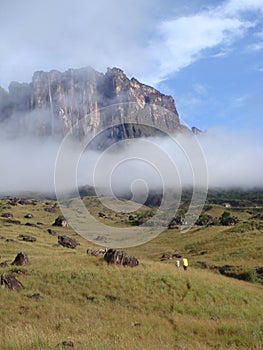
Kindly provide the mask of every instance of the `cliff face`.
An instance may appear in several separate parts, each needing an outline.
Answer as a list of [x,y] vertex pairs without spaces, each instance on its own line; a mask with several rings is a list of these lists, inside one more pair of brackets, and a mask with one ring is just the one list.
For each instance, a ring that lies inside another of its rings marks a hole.
[[147,134],[146,130],[138,126],[132,127],[125,124],[125,116],[127,112],[125,105],[120,105],[114,113],[109,112],[105,115],[101,110],[106,106],[128,102],[136,102],[137,107],[142,109],[147,105],[151,106],[158,105],[173,113],[162,113],[157,109],[151,107],[151,117],[154,125],[158,126],[163,123],[172,133],[184,129],[180,122],[173,98],[165,95],[153,88],[143,84],[133,78],[129,80],[122,70],[116,68],[108,69],[105,74],[100,73],[91,68],[83,68],[81,69],[70,69],[64,73],[54,70],[47,72],[41,71],[34,73],[31,84],[12,82],[9,87],[9,94],[0,87],[0,121],[6,120],[14,115],[20,123],[24,115],[31,113],[37,119],[40,114],[42,115],[41,122],[36,128],[36,134],[48,135],[55,134],[62,136],[68,132],[73,133],[80,120],[87,115],[78,132],[79,136],[86,134],[88,130],[94,133],[101,127],[105,127],[113,123],[120,125],[107,133],[107,137],[118,139],[135,137]]

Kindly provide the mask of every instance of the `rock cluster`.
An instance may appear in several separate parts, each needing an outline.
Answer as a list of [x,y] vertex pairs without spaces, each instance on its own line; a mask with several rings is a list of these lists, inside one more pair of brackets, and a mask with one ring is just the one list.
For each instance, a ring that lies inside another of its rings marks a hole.
[[123,251],[119,251],[111,248],[109,249],[108,249],[104,256],[104,260],[109,264],[114,264],[133,267],[140,265],[138,259],[133,256],[127,256],[127,254]]

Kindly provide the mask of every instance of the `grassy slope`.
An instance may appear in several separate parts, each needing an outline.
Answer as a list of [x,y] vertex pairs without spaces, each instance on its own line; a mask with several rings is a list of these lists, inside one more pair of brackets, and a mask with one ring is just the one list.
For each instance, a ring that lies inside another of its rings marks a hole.
[[[44,225],[34,228],[21,225],[7,225],[4,219],[0,219],[0,249],[1,261],[7,260],[11,262],[19,251],[25,251],[29,257],[29,265],[23,269],[27,269],[27,275],[17,277],[26,287],[21,292],[13,292],[3,288],[0,292],[1,316],[0,321],[0,349],[53,349],[61,340],[74,339],[76,349],[211,349],[263,349],[263,323],[262,286],[228,278],[206,270],[191,268],[186,272],[176,268],[173,261],[159,262],[162,252],[177,250],[188,256],[192,267],[200,260],[217,264],[249,265],[254,267],[262,264],[262,229],[229,232],[229,228],[215,227],[195,228],[183,235],[179,230],[168,230],[154,240],[145,245],[129,249],[129,252],[140,258],[141,266],[133,269],[106,265],[101,258],[86,255],[86,249],[93,245],[74,234],[70,228],[56,228],[57,232],[76,237],[81,244],[74,251],[57,245],[57,238],[48,234],[47,230],[59,214],[59,209],[54,213],[48,213],[43,210],[46,205],[39,203],[35,206],[21,206],[6,208],[6,202],[2,201],[0,212],[12,211],[15,217],[24,223],[41,221]],[[21,242],[16,237],[21,233],[30,234],[38,239],[35,243]],[[37,301],[27,297],[34,293],[39,293],[44,297]],[[32,220],[22,218],[29,212],[35,216]],[[1,273],[8,272],[12,267],[0,268]],[[4,238],[12,238],[18,242],[6,242]],[[200,255],[201,250],[207,250],[207,254]],[[241,253],[233,255],[238,249]]]

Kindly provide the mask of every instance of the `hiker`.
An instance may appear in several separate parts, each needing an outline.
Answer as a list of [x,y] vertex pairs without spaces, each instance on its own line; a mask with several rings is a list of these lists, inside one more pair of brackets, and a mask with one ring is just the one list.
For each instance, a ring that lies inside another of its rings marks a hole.
[[178,260],[176,260],[176,266],[179,267],[180,267],[180,261]]
[[183,262],[183,266],[184,270],[187,270],[187,268],[189,264],[188,263],[188,259],[187,258],[183,258],[182,260]]

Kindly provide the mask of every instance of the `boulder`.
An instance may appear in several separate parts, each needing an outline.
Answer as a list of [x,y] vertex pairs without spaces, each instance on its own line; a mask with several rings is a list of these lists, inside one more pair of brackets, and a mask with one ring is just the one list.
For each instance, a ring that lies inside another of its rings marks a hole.
[[29,235],[21,234],[18,236],[18,238],[24,240],[22,241],[31,242],[35,242],[36,240],[36,238]]
[[167,260],[172,259],[172,256],[171,255],[167,253],[163,253],[161,257],[162,262],[163,260]]
[[24,199],[22,199],[17,202],[21,205],[31,205],[34,203],[32,201]]
[[57,348],[61,349],[70,350],[74,350],[74,345],[73,341],[69,340],[65,340],[67,341],[61,341],[63,342],[59,344],[58,343]]
[[30,213],[27,214],[23,217],[28,219],[30,218],[33,218],[33,215]]
[[108,249],[104,255],[104,260],[109,264],[114,264],[133,267],[139,265],[139,261],[133,256],[127,256],[125,252],[123,251],[119,251],[111,248],[109,249]]
[[103,249],[103,248],[97,250],[91,249],[93,248],[88,248],[87,250],[87,254],[96,256],[100,255],[104,255],[107,251],[107,249]]
[[6,213],[2,213],[1,217],[8,218],[13,218],[13,214],[10,212],[4,212]]
[[36,224],[27,222],[25,225],[25,226],[36,227],[37,229],[37,225]]
[[96,256],[98,255],[97,251],[91,248],[88,248],[87,250],[87,254],[91,255]]
[[55,230],[49,229],[47,230],[50,235],[57,236],[57,232]]
[[68,227],[68,225],[69,227],[68,222],[64,216],[60,216],[56,218],[54,224],[53,222],[53,226]]
[[19,225],[22,223],[18,220],[15,220],[9,219],[5,221],[7,222],[5,223],[16,224],[14,225]]
[[102,248],[100,249],[99,249],[96,251],[97,255],[102,255],[106,254],[107,250],[108,249],[104,249]]
[[19,290],[24,288],[21,282],[16,279],[12,274],[8,274],[4,273],[1,276],[1,285],[3,288],[7,287],[12,290]]
[[178,258],[178,259],[182,258],[182,255],[180,253],[176,252],[174,252],[172,256],[174,258]]
[[119,251],[111,248],[105,253],[104,258],[104,260],[109,264],[123,264],[123,263],[126,253],[122,251]]
[[87,254],[92,255],[93,255],[94,251],[94,249],[90,248],[87,249]]
[[23,266],[28,264],[28,258],[26,253],[22,252],[21,252],[19,253],[18,253],[15,259],[12,263],[12,265],[14,265]]
[[77,244],[78,246],[79,244],[76,240],[65,235],[61,236],[58,236],[58,243],[63,246],[68,248],[72,248],[72,249],[76,248]]
[[129,256],[125,257],[123,264],[125,266],[127,266],[134,267],[139,265],[139,263],[138,259],[133,256]]
[[6,204],[13,206],[17,206],[17,202],[15,201],[10,201]]

